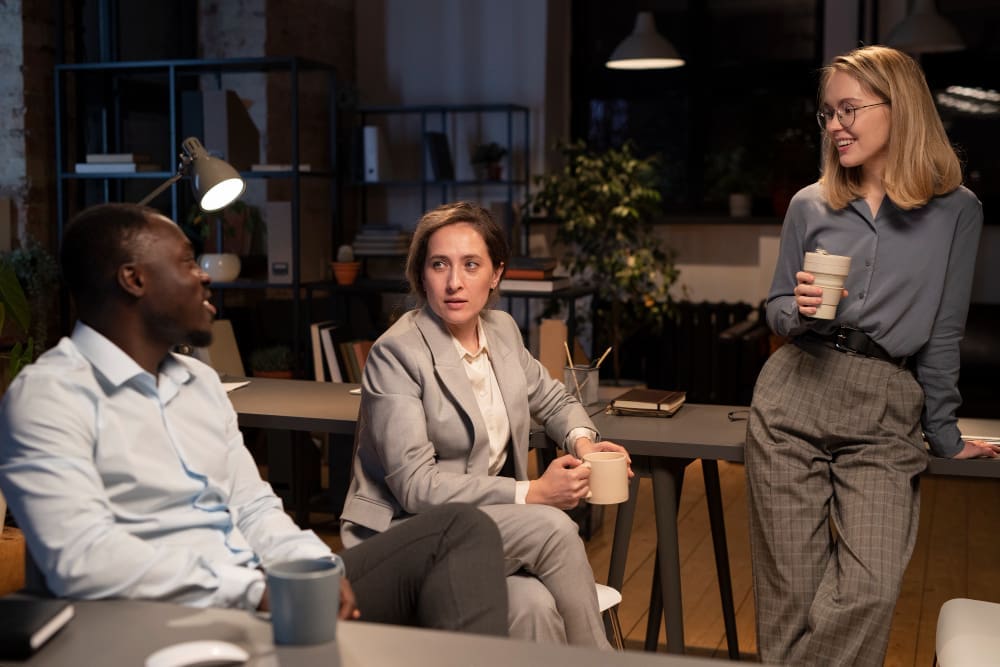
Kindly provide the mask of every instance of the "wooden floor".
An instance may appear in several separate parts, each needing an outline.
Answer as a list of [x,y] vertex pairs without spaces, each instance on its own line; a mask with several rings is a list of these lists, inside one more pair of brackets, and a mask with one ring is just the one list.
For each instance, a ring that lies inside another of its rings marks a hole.
[[[937,612],[944,601],[954,597],[969,597],[1000,602],[1000,481],[923,476],[919,538],[904,580],[892,627],[886,665],[929,667],[933,661]],[[695,461],[686,471],[678,518],[686,647],[689,654],[726,658],[727,652],[700,463]],[[744,466],[722,462],[719,466],[740,647],[743,657],[755,657],[756,649],[748,535]],[[655,549],[655,531],[650,480],[641,481],[639,501],[626,571],[620,616],[628,647],[640,650],[644,639]],[[600,530],[588,543],[588,552],[597,580],[606,581],[615,512],[608,513]],[[659,650],[665,650],[665,635],[661,626]]]
[[[1000,481],[925,476],[922,481],[922,504],[918,544],[905,576],[894,619],[885,665],[927,667],[933,663],[936,616],[942,603],[955,596],[1000,601]],[[725,658],[727,653],[700,462],[693,462],[686,472],[678,518],[686,649],[688,654]],[[719,464],[741,655],[750,659],[756,657],[744,472],[742,464]],[[655,528],[650,480],[643,479],[627,563],[620,616],[628,649],[641,649],[644,640],[655,550]],[[586,546],[597,581],[606,581],[615,513],[610,510]],[[314,514],[315,530],[336,549],[341,548],[334,523]],[[659,651],[665,650],[665,633],[661,626]]]

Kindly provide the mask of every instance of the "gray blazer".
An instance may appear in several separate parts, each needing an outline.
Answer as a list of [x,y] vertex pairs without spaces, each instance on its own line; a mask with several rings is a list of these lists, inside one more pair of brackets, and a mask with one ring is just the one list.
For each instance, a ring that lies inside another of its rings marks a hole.
[[[515,479],[488,475],[490,451],[487,430],[464,367],[446,327],[429,307],[408,312],[375,342],[366,360],[351,482],[341,519],[377,532],[386,531],[392,522],[451,501],[481,505],[514,503]],[[525,348],[516,322],[505,312],[486,309],[481,314],[493,369],[505,404],[511,430],[513,463],[517,480],[526,480],[530,419],[542,424],[550,438],[561,445],[573,427],[595,428],[583,407]]]

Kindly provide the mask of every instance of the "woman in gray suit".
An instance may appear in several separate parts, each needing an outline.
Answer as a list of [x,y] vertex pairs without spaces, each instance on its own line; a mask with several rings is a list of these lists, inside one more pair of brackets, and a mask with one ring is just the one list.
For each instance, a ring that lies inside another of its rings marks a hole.
[[[507,313],[491,309],[509,253],[502,231],[486,210],[474,204],[462,202],[442,206],[423,215],[416,228],[406,264],[407,278],[420,307],[403,315],[373,346],[365,366],[352,481],[342,515],[342,540],[348,546],[411,516],[452,501],[475,504],[496,522],[503,538],[508,580],[511,633],[514,637],[608,647],[597,605],[592,572],[575,524],[561,511],[576,506],[588,493],[589,468],[581,465],[583,455],[595,451],[625,451],[620,445],[600,440],[585,410],[524,347],[519,327]],[[569,453],[555,460],[538,479],[527,481],[529,427],[532,417]]]

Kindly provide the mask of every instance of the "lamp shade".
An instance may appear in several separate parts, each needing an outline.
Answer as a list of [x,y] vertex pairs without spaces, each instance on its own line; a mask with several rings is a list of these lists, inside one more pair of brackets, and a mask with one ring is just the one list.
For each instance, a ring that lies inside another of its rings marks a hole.
[[606,67],[613,69],[665,69],[683,66],[685,63],[671,43],[657,32],[652,12],[647,11],[638,12],[633,32],[622,41],[612,53],[610,58],[606,63]]
[[245,190],[245,182],[231,165],[224,161],[209,155],[204,147],[197,138],[189,137],[182,142],[182,147],[190,160],[189,168],[193,192],[202,209],[206,211],[218,210],[235,201]]
[[916,0],[911,13],[891,30],[886,40],[887,45],[912,54],[948,52],[964,49],[965,45],[956,28],[936,11],[934,0]]

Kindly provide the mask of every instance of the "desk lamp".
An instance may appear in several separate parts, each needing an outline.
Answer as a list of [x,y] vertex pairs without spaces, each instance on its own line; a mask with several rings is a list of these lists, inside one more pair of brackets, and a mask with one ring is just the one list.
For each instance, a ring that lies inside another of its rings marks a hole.
[[666,69],[679,67],[685,65],[685,60],[681,58],[672,44],[657,32],[652,12],[640,11],[637,16],[633,32],[622,41],[612,53],[610,58],[606,63],[606,68],[635,70],[650,69]]
[[195,197],[202,209],[206,211],[215,211],[223,208],[237,199],[245,190],[245,182],[231,165],[220,159],[211,156],[197,138],[190,137],[181,142],[184,152],[180,154],[180,162],[177,173],[168,179],[137,204],[146,205],[165,190],[185,176],[190,176]]

